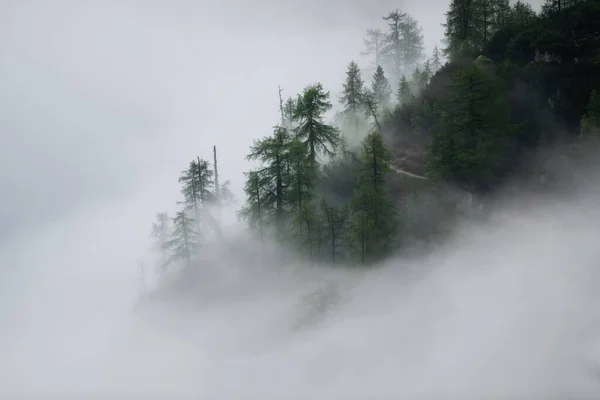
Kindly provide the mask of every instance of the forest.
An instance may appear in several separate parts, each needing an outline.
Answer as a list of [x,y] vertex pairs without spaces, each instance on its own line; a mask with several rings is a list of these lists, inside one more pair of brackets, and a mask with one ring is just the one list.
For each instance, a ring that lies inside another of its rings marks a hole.
[[[589,0],[547,0],[538,12],[522,1],[496,0],[451,0],[445,13],[444,40],[430,52],[425,51],[423,29],[417,20],[398,9],[382,17],[381,26],[365,30],[364,51],[348,63],[341,96],[335,99],[321,83],[311,83],[298,95],[284,98],[279,90],[280,119],[266,137],[255,140],[246,157],[257,167],[245,173],[244,203],[237,215],[257,237],[263,253],[272,250],[272,244],[312,264],[373,265],[394,254],[425,248],[451,234],[459,217],[482,218],[493,208],[493,196],[506,189],[516,177],[531,191],[541,193],[575,182],[577,176],[565,174],[564,163],[582,163],[600,126],[600,2]],[[152,230],[161,272],[177,261],[193,266],[207,236],[221,234],[212,210],[233,200],[227,182],[220,183],[216,147],[212,162],[198,158],[191,161],[178,179],[183,199],[177,214],[158,213]]]

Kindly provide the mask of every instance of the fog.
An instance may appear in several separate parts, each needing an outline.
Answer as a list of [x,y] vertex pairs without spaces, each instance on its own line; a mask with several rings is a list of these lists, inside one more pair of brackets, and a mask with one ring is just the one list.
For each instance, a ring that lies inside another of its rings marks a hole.
[[[371,271],[321,270],[294,263],[254,265],[243,228],[234,222],[233,210],[224,210],[226,244],[206,246],[205,256],[214,260],[193,282],[195,287],[141,301],[140,260],[146,266],[148,286],[152,284],[148,253],[150,227],[155,211],[171,211],[179,198],[177,176],[196,155],[210,159],[213,144],[219,149],[220,173],[241,200],[245,155],[252,140],[269,134],[278,117],[277,86],[292,96],[309,83],[320,81],[337,96],[348,61],[359,58],[364,30],[380,23],[381,15],[403,4],[391,1],[263,2],[132,1],[83,3],[74,1],[38,2],[4,1],[0,6],[0,358],[0,396],[45,398],[100,395],[110,399],[124,396],[218,398],[295,398],[515,396],[597,396],[597,260],[597,193],[587,193],[569,203],[547,200],[530,210],[513,210],[484,225],[465,225],[447,245],[421,258],[393,260]],[[406,2],[403,7],[424,25],[428,49],[440,40],[446,1]],[[326,311],[318,309],[325,297]]]

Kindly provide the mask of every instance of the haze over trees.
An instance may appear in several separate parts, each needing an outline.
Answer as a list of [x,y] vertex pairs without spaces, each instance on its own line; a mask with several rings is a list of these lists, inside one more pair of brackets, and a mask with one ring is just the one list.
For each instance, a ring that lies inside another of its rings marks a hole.
[[[297,95],[279,99],[280,121],[274,121],[273,131],[253,142],[247,157],[258,166],[245,174],[244,202],[238,214],[263,245],[267,240],[313,264],[372,265],[395,253],[434,243],[452,231],[457,215],[475,218],[493,207],[492,196],[512,178],[518,175],[532,191],[551,191],[566,181],[550,169],[540,171],[534,159],[542,146],[561,142],[561,159],[581,160],[582,141],[597,138],[600,125],[600,41],[595,23],[600,19],[600,3],[582,0],[547,0],[538,13],[522,1],[492,0],[450,0],[445,12],[444,39],[432,49],[424,49],[424,32],[419,22],[401,10],[392,10],[381,18],[381,26],[367,28],[363,44],[364,67],[356,60],[348,60],[345,76],[339,76],[340,96],[334,100],[321,82],[309,84]],[[204,239],[217,225],[210,217],[210,207],[225,200],[226,186],[216,185],[217,179],[208,162],[197,157],[181,174],[182,208],[171,222],[165,213],[159,213],[153,231],[162,260],[179,259],[191,264]],[[576,181],[575,175],[565,180]]]

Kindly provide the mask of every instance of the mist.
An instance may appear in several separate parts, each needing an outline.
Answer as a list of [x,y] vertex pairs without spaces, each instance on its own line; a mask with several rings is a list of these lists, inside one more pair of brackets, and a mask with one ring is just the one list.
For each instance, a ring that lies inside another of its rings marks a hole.
[[447,244],[419,257],[396,258],[369,270],[317,268],[294,261],[258,263],[252,239],[234,217],[235,208],[223,210],[225,242],[208,244],[203,251],[207,267],[192,279],[175,275],[166,287],[156,287],[149,255],[149,231],[155,211],[170,210],[179,199],[176,177],[195,156],[210,158],[213,144],[219,149],[219,171],[241,202],[245,157],[252,140],[269,134],[278,116],[278,85],[291,97],[308,84],[319,81],[337,97],[348,61],[359,58],[363,33],[392,8],[403,8],[423,24],[428,49],[441,40],[444,1],[424,3],[399,2],[252,2],[135,2],[4,2],[0,7],[0,226],[0,393],[4,398],[34,396],[45,399],[59,396],[239,398],[436,397],[518,396],[589,397],[598,396],[597,289],[597,193],[589,191],[570,201],[544,198],[529,209],[511,209],[486,224],[465,223]]

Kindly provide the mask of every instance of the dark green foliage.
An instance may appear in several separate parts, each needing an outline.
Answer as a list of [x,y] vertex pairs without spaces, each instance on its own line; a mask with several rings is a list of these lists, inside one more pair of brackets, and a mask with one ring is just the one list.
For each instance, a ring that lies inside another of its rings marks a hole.
[[431,144],[430,168],[436,174],[446,179],[450,179],[470,189],[486,190],[502,180],[509,172],[514,160],[514,141],[512,137],[508,106],[501,81],[497,78],[488,75],[478,65],[455,72],[452,85],[453,99],[442,105],[439,118]]
[[390,171],[391,156],[384,144],[380,133],[372,132],[364,139],[361,152],[362,169],[358,177],[358,186],[350,204],[353,212],[353,217],[349,234],[351,239],[356,245],[355,251],[359,256],[362,263],[376,261],[386,256],[391,250],[391,246],[396,226],[396,214],[395,207],[388,195],[385,183],[386,176]]
[[330,92],[325,92],[321,84],[319,83],[307,87],[298,99],[294,112],[293,118],[298,124],[295,130],[296,137],[304,142],[308,149],[308,156],[314,168],[317,164],[317,158],[319,154],[331,157],[335,154],[334,151],[340,140],[338,129],[323,122],[324,113],[330,110],[333,107],[329,100]]

